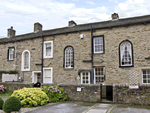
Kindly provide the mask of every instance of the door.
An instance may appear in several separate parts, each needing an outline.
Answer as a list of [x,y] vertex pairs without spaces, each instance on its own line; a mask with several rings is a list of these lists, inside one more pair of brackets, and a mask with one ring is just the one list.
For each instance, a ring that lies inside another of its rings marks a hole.
[[41,71],[32,71],[32,83],[37,83],[39,81],[41,84]]
[[112,101],[113,101],[113,86],[106,86],[106,99]]

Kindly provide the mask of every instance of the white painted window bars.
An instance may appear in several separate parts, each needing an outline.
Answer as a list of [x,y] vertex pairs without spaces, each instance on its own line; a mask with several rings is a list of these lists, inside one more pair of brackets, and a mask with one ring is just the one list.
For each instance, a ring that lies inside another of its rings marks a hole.
[[104,75],[105,77],[104,72],[104,67],[97,67],[99,68],[94,68],[94,84],[99,84],[99,83],[104,81]]
[[132,64],[132,46],[130,42],[126,41],[124,42],[122,42],[120,46],[120,58],[121,66],[131,66]]
[[143,78],[142,76],[143,80],[143,84],[150,84],[150,70],[143,70]]
[[96,37],[98,38],[94,38],[94,53],[103,53],[103,37]]
[[90,84],[90,72],[81,72],[81,84]]
[[67,47],[65,50],[65,68],[73,68],[73,59],[74,61],[73,56],[73,48],[71,47]]

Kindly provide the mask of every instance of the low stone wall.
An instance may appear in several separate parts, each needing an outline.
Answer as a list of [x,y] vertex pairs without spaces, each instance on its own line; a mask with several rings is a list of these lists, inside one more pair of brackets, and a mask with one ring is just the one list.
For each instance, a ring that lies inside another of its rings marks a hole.
[[129,87],[127,86],[115,86],[113,92],[114,90],[114,103],[128,104],[135,105],[150,105],[150,86],[139,86],[139,89],[129,89]]
[[102,85],[102,99],[106,99],[106,86],[104,85]]
[[6,83],[0,82],[0,85],[4,85],[4,87],[11,91],[12,91],[23,88],[23,87],[32,88],[33,87],[33,83],[27,84],[17,83],[13,82],[15,83],[11,82],[12,83]]
[[[117,104],[124,104],[141,105],[150,105],[150,86],[139,86],[139,89],[129,89],[129,87],[127,86],[114,86],[113,89],[113,102]],[[74,101],[93,102],[100,102],[100,97],[101,99],[100,92],[100,85],[94,85],[91,84],[87,85],[59,85],[59,86],[64,88],[65,92],[67,95],[69,99],[69,100]],[[4,83],[0,82],[0,85],[4,85],[7,88],[12,91],[23,88],[24,87],[32,88],[34,84],[32,83],[28,84],[18,83]],[[104,88],[102,93],[103,96],[106,96],[105,89],[107,88],[104,86],[101,87]],[[81,89],[81,91],[77,91],[77,88]],[[44,85],[51,85],[49,84],[41,84]]]
[[[69,99],[69,100],[73,101],[77,101],[90,102],[100,102],[100,85],[60,85],[58,86],[63,87]],[[80,87],[83,89],[81,91],[77,91],[77,87],[81,88]]]

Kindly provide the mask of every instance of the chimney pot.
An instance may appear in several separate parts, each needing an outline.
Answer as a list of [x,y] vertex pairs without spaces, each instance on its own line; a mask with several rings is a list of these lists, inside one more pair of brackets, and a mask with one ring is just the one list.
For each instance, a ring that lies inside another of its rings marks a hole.
[[68,26],[72,27],[78,25],[72,20],[68,22]]
[[119,17],[118,13],[115,13],[111,15],[113,21],[114,20],[118,20],[119,18]]
[[12,26],[8,29],[6,30],[8,30],[7,35],[8,38],[15,37],[15,33],[17,32],[13,29],[13,26]]
[[42,32],[42,24],[38,23],[40,22],[35,22],[37,23],[34,23],[34,31],[35,33],[40,32]]

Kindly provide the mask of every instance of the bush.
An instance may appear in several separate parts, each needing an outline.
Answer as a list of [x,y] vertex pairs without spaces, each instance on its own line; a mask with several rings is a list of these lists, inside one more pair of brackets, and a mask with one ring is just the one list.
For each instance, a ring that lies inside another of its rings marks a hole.
[[52,102],[63,101],[68,100],[68,99],[63,88],[56,85],[46,85],[42,87],[42,91],[44,91],[48,96],[50,100],[50,102]]
[[4,102],[0,97],[0,109],[2,109],[2,107],[4,103]]
[[49,99],[45,92],[44,92],[39,88],[22,88],[24,89],[15,90],[11,96],[14,96],[18,98],[18,100],[19,98],[21,102],[23,107],[27,107],[38,106],[48,104],[46,103],[50,100]]
[[0,93],[4,93],[6,90],[3,85],[0,85]]
[[15,97],[11,97],[7,99],[3,105],[3,110],[7,113],[9,113],[13,111],[19,111],[21,107],[21,103],[19,99]]

